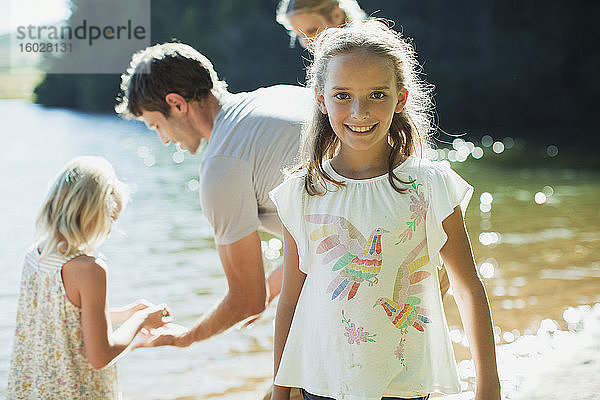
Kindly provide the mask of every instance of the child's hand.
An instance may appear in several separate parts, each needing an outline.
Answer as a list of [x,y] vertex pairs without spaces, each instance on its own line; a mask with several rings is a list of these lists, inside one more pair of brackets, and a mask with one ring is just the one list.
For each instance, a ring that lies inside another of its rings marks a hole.
[[132,316],[135,312],[140,311],[149,307],[151,307],[155,306],[154,304],[144,299],[140,299],[136,301],[128,305],[128,306]]
[[124,322],[133,316],[137,312],[150,307],[154,306],[154,304],[144,299],[140,299],[136,301],[125,306],[113,308],[110,309],[110,316],[112,324],[120,324]]
[[170,317],[170,312],[166,304],[157,305],[147,306],[137,312],[144,313],[144,319],[142,323],[142,328],[149,330],[158,328],[172,321]]
[[182,347],[187,347],[193,343],[193,336],[187,327],[170,322],[159,328],[149,331],[142,331],[141,335],[145,340],[134,345],[132,349],[144,347],[173,346]]

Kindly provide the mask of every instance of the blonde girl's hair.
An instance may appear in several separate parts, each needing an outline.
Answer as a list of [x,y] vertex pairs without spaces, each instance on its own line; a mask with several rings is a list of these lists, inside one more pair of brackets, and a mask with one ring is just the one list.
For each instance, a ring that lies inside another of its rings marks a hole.
[[289,17],[295,14],[302,13],[314,13],[319,14],[327,18],[331,15],[332,10],[337,6],[346,14],[345,22],[346,24],[365,19],[367,15],[360,7],[356,0],[281,0],[277,8],[276,15],[276,21],[286,28],[290,37],[290,47],[293,47],[297,39],[297,35],[294,31],[289,21]]
[[58,175],[51,186],[36,221],[36,238],[39,243],[43,243],[42,258],[55,251],[65,257],[71,256],[81,251],[93,251],[108,237],[112,225],[117,219],[120,213],[127,203],[129,192],[128,186],[117,179],[112,165],[105,158],[93,156],[82,156],[71,160]]
[[[335,56],[356,51],[365,51],[388,60],[393,69],[398,90],[405,88],[408,92],[407,101],[402,111],[394,114],[390,128],[388,140],[392,148],[388,162],[388,179],[393,188],[400,193],[406,191],[397,184],[406,184],[394,174],[393,170],[400,155],[407,157],[418,152],[421,157],[428,144],[428,139],[433,129],[433,106],[431,98],[432,87],[419,78],[421,69],[416,59],[416,54],[411,44],[399,33],[389,28],[385,20],[368,20],[353,23],[347,27],[327,29],[316,38],[314,50],[314,60],[308,71],[308,85],[314,89],[323,92],[329,63]],[[332,178],[323,168],[323,161],[330,159],[339,151],[340,143],[329,122],[328,116],[321,113],[315,102],[312,119],[304,126],[300,160],[300,169],[306,169],[305,188],[310,195],[320,195],[325,193],[328,181],[339,188],[344,184]]]

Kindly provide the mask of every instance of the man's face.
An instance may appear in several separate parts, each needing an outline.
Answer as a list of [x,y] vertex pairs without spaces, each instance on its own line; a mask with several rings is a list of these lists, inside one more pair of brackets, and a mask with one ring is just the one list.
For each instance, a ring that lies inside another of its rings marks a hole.
[[148,128],[157,132],[164,145],[169,145],[171,142],[178,143],[182,149],[187,149],[190,153],[195,154],[200,146],[202,135],[194,129],[188,117],[175,112],[171,112],[169,117],[165,117],[160,111],[149,111],[143,110],[141,117]]

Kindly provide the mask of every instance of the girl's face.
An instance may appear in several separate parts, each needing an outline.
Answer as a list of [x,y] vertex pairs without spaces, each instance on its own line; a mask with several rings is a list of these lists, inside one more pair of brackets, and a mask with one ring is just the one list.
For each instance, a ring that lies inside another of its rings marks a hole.
[[363,50],[358,50],[352,52],[335,56],[328,63],[323,91],[316,89],[316,98],[320,110],[327,115],[331,126],[341,142],[340,155],[353,153],[366,159],[382,157],[389,149],[387,137],[394,113],[400,112],[406,103],[407,89],[398,89],[391,61]]
[[335,7],[332,11],[330,15],[326,16],[315,12],[303,12],[291,15],[287,18],[294,31],[298,36],[299,42],[303,48],[307,48],[309,41],[328,27],[337,27],[343,24],[345,20],[345,13],[339,7]]

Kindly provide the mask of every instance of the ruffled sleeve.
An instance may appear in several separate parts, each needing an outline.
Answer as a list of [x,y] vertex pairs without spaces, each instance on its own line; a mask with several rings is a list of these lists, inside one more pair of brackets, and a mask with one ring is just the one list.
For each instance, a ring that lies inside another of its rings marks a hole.
[[277,209],[279,217],[285,227],[294,239],[298,248],[299,256],[299,267],[302,272],[309,273],[304,262],[306,260],[305,253],[307,251],[306,234],[306,229],[303,217],[304,213],[304,200],[306,196],[304,186],[304,178],[298,175],[294,175],[269,192],[269,196],[275,205]]
[[426,220],[426,226],[429,258],[441,268],[442,263],[439,252],[447,240],[447,236],[442,226],[442,221],[452,214],[456,206],[460,205],[463,216],[473,193],[473,187],[449,167],[441,163],[432,163],[428,170],[427,183],[428,184],[429,202]]

